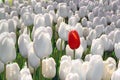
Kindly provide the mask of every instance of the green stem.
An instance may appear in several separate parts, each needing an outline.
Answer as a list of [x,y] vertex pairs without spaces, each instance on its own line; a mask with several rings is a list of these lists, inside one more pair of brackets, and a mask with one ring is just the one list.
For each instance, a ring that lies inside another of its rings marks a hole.
[[34,67],[33,79],[34,80],[36,80],[36,69]]
[[43,80],[42,71],[42,59],[40,59],[40,75],[39,79]]
[[73,59],[75,59],[75,48],[73,51]]
[[4,80],[6,80],[6,63],[4,66]]

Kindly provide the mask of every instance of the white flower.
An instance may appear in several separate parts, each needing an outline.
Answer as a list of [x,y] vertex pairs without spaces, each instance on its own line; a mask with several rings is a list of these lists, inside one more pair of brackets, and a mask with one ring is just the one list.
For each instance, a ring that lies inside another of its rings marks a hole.
[[45,13],[44,15],[45,21],[45,25],[48,26],[52,27],[52,24],[53,20],[50,14],[49,13]]
[[94,30],[91,30],[89,33],[89,34],[86,39],[87,41],[87,45],[91,45],[92,44],[92,40],[95,39],[96,39],[96,33],[98,33]]
[[99,17],[95,17],[93,20],[93,24],[95,28],[97,25],[100,25],[100,18]]
[[67,17],[68,15],[69,10],[66,3],[59,3],[58,5],[58,9],[57,14],[62,17]]
[[20,76],[20,69],[17,63],[9,63],[11,64],[7,64],[6,67],[6,79],[9,80],[19,80]]
[[16,30],[16,25],[14,19],[8,19],[8,24],[9,28],[8,26],[9,32],[15,32]]
[[83,28],[81,24],[79,23],[78,22],[75,26],[75,29],[78,33],[81,38],[83,35]]
[[40,2],[34,2],[33,5],[34,3],[33,7],[34,5],[34,11],[37,15],[38,14],[42,13],[42,7]]
[[8,26],[8,22],[5,20],[0,20],[0,34],[4,32],[9,32]]
[[71,16],[68,21],[68,24],[72,26],[75,26],[77,23],[77,18],[75,16]]
[[[85,27],[83,29],[83,37],[85,38],[89,35],[90,29],[91,28]],[[81,36],[80,35],[80,37],[81,37]]]
[[120,41],[118,44],[117,42],[114,46],[115,54],[117,58],[120,58],[120,53],[119,55],[120,51]]
[[79,75],[76,73],[69,73],[66,77],[66,79],[64,80],[80,80]]
[[104,48],[102,43],[101,40],[102,39],[93,39],[92,41],[91,50],[91,54],[97,54],[102,56],[104,52]]
[[4,65],[0,60],[0,72],[1,74],[4,70]]
[[101,17],[100,22],[102,25],[107,26],[107,21],[106,17]]
[[97,33],[96,34],[97,38],[100,37],[104,30],[104,25],[97,25],[95,28],[95,29]]
[[3,19],[5,19],[5,9],[4,8],[0,8],[0,20]]
[[56,64],[53,58],[45,58],[47,59],[43,59],[42,62],[42,73],[45,78],[53,78],[55,76],[56,72]]
[[104,68],[103,73],[104,71],[103,75],[102,80],[110,80],[113,72],[115,71],[116,67],[116,63],[114,59],[115,58],[109,57],[106,61],[102,62],[104,63]]
[[38,68],[40,64],[40,60],[36,55],[33,48],[33,42],[31,42],[28,47],[29,47],[28,50],[29,48],[28,53],[28,62],[30,65],[31,66],[36,69]]
[[68,40],[68,35],[70,28],[71,27],[63,22],[60,24],[60,26],[58,30],[58,34],[60,38],[66,41]]
[[[104,68],[103,65],[103,61],[101,56],[99,55],[93,55],[90,60],[88,66],[88,68],[86,76],[86,80],[101,80],[102,79],[103,69]],[[96,73],[97,73],[97,74],[96,75]]]
[[50,35],[45,33],[46,32],[41,32],[38,37],[35,38],[33,44],[34,49],[37,56],[41,59],[45,57],[48,57],[52,52],[52,46],[51,39],[47,37],[46,36]]
[[29,26],[33,24],[33,18],[30,12],[25,12],[22,16],[22,21],[24,22],[25,26]]
[[[61,38],[58,38],[57,43],[56,41],[56,46],[58,50],[61,50],[61,46],[63,51],[64,50],[65,44],[64,40],[63,42]],[[61,44],[62,41],[62,46]]]
[[60,26],[63,21],[64,23],[64,18],[62,17],[58,17],[57,20],[57,26],[59,27]]
[[119,43],[120,41],[120,37],[119,33],[120,35],[120,30],[116,30],[114,33],[114,37],[113,40],[114,44],[117,43]]
[[120,78],[120,68],[119,68],[115,71],[114,71],[111,77],[111,80],[119,80]]
[[85,57],[85,61],[90,61],[90,59],[92,56],[92,54],[87,54]]
[[29,45],[31,41],[29,36],[26,34],[21,34],[18,39],[18,44],[20,52],[21,55],[25,58],[29,57],[28,56],[28,49],[29,51],[28,46]]
[[60,64],[61,62],[66,60],[71,61],[71,57],[66,55],[63,55],[61,58]]
[[7,63],[12,61],[16,58],[16,54],[15,45],[14,41],[10,34],[7,32],[3,32],[5,33],[1,33],[0,36],[0,59],[3,63],[7,64]]
[[89,21],[91,21],[92,22],[94,18],[94,16],[93,12],[89,12],[91,13],[88,13],[88,17]]
[[82,18],[86,16],[87,16],[88,12],[87,7],[86,6],[82,6],[81,8],[80,6],[79,13],[80,18]]
[[66,76],[70,73],[71,67],[71,61],[67,60],[65,60],[60,63],[59,74],[60,80],[65,80]]
[[20,72],[20,80],[33,80],[32,77],[31,73],[30,75],[30,71],[26,66],[23,68],[22,69]]
[[87,20],[84,16],[81,21],[82,25],[85,27],[87,27]]

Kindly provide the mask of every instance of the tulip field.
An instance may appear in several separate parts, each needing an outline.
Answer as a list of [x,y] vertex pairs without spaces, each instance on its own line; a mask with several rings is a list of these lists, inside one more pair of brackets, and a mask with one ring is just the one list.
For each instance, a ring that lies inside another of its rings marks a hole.
[[0,80],[120,80],[120,22],[120,0],[0,0]]

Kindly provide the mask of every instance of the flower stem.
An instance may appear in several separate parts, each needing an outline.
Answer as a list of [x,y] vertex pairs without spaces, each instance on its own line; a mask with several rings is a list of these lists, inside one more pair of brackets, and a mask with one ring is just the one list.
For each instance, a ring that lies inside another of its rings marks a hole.
[[42,59],[40,59],[40,75],[39,79],[43,80],[42,71]]
[[4,66],[4,80],[6,80],[6,63]]
[[75,59],[75,48],[73,51],[73,59]]

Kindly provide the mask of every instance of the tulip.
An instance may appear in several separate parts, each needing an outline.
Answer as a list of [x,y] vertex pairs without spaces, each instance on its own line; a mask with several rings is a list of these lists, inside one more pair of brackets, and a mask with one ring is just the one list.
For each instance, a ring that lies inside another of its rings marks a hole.
[[9,80],[19,80],[20,76],[20,69],[17,63],[9,63],[11,64],[7,64],[6,67],[6,79]]
[[36,55],[33,48],[33,42],[31,42],[28,47],[29,47],[28,50],[29,48],[28,55],[28,62],[30,65],[31,66],[36,69],[38,68],[40,64],[40,60]]
[[[102,79],[103,69],[103,61],[101,56],[99,55],[93,55],[90,59],[88,66],[88,68],[86,76],[86,80],[101,80]],[[96,75],[96,73],[97,73],[97,74]]]
[[64,61],[67,60],[67,61],[71,61],[71,57],[66,55],[63,55],[61,58],[60,64],[63,60]]
[[5,9],[4,8],[0,8],[0,20],[3,19],[5,19]]
[[93,12],[89,12],[91,13],[88,13],[88,17],[89,21],[91,21],[92,22],[94,18],[94,16]]
[[0,72],[1,74],[4,70],[4,65],[0,60]]
[[[63,51],[64,50],[65,44],[65,42],[60,39],[62,38],[59,38],[56,43],[56,46],[58,50],[61,50],[61,46]],[[62,41],[62,46],[61,44]]]
[[77,18],[74,16],[73,16],[69,18],[68,23],[69,25],[74,26],[77,24]]
[[38,2],[32,3],[34,4],[33,7],[34,5],[34,10],[36,14],[41,13],[42,13],[42,7],[40,2],[36,3]]
[[82,6],[81,8],[80,6],[79,12],[79,16],[82,18],[86,16],[87,16],[88,12],[88,11],[86,6]]
[[12,61],[16,58],[16,54],[15,45],[14,41],[10,34],[8,32],[4,32],[0,34],[0,53],[1,51],[0,55],[0,59],[3,63],[7,64],[7,63]]
[[29,57],[28,56],[28,45],[29,45],[31,41],[29,36],[26,34],[21,34],[18,39],[18,43],[20,54],[25,58]]
[[97,31],[96,36],[99,37],[100,37],[104,30],[104,25],[98,25],[95,27],[96,33]]
[[116,64],[115,60],[111,57],[110,57],[105,61],[104,62],[104,69],[103,73],[104,71],[103,75],[102,80],[110,80],[113,72],[114,72],[116,68]]
[[93,24],[95,28],[97,25],[100,25],[100,21],[99,17],[95,17],[93,20]]
[[81,37],[83,36],[83,28],[81,24],[79,23],[78,22],[75,26],[75,29],[78,33],[80,38]]
[[[37,56],[41,59],[45,57],[48,57],[52,52],[52,46],[51,39],[48,37],[45,36],[49,36],[47,33],[43,32],[41,32],[38,37],[35,38],[33,44],[34,49]],[[38,43],[39,43],[39,44],[38,45]],[[43,48],[43,46],[44,46],[44,47]]]
[[100,23],[105,26],[107,26],[107,21],[106,17],[102,17],[100,20]]
[[31,73],[30,75],[30,70],[28,69],[26,65],[24,66],[26,67],[22,68],[22,70],[20,72],[20,80],[33,80],[32,77]]
[[118,59],[120,59],[120,54],[119,56],[120,50],[120,41],[118,44],[117,42],[114,46],[115,54]]
[[44,15],[45,21],[45,25],[48,26],[52,27],[53,20],[52,17],[49,13],[45,13]]
[[9,32],[15,32],[16,30],[16,25],[14,19],[9,19],[8,22],[9,27],[7,28],[9,28]]
[[87,43],[87,45],[91,45],[92,44],[92,40],[95,39],[96,39],[96,33],[98,33],[94,30],[92,30],[88,33],[90,34],[86,37]]
[[113,43],[116,44],[114,43],[119,43],[120,41],[120,37],[119,33],[120,35],[120,30],[116,30],[114,33]]
[[119,80],[120,78],[120,68],[119,68],[115,71],[114,71],[111,77],[111,80]]
[[53,58],[45,58],[47,59],[43,59],[42,62],[42,73],[45,78],[53,78],[55,76],[56,72],[56,64]]
[[80,80],[79,75],[76,73],[69,73],[66,77],[66,79],[64,80]]
[[0,27],[1,25],[0,30],[0,34],[4,32],[9,32],[8,26],[8,22],[5,20],[1,20],[0,23]]
[[87,20],[84,16],[84,18],[82,18],[81,22],[84,27],[88,26],[87,25]]

